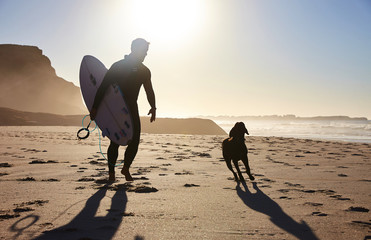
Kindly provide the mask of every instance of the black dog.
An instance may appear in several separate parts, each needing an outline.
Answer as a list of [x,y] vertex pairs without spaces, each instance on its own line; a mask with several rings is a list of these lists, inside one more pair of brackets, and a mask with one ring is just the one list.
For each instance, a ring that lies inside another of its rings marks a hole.
[[242,160],[243,164],[245,165],[246,171],[251,181],[255,179],[251,173],[248,162],[248,155],[247,157],[248,151],[245,142],[244,134],[249,135],[248,131],[245,126],[244,122],[237,122],[231,130],[229,134],[230,138],[228,138],[223,141],[222,148],[223,156],[226,162],[227,166],[233,174],[236,181],[239,181],[237,174],[233,171],[231,163],[232,159],[241,181],[244,181],[244,179],[238,165],[238,160]]

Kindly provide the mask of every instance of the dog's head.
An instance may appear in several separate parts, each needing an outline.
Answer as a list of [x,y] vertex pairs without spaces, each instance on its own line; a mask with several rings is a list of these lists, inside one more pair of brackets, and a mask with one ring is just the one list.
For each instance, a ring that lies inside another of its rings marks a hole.
[[242,122],[237,122],[231,130],[229,134],[230,137],[239,138],[243,138],[244,134],[247,133],[245,134],[249,135],[248,130],[246,128],[244,123]]

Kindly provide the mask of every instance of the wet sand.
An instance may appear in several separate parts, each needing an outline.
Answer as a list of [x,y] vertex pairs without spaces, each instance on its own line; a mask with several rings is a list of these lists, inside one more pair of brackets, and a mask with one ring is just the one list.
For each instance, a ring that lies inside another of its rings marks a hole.
[[[221,143],[224,136],[143,134],[139,151],[131,169],[135,181],[128,183],[120,173],[121,166],[116,168],[116,182],[108,185],[107,162],[99,153],[98,137],[96,133],[86,140],[76,140],[77,127],[0,127],[0,183],[1,187],[0,226],[0,239],[292,239],[371,239],[371,174],[371,144],[366,144],[270,137],[246,137],[251,170],[257,180],[251,182],[244,172],[246,183],[236,183],[222,158]],[[104,152],[108,143],[106,139],[102,143]],[[124,155],[123,146],[119,159]]]

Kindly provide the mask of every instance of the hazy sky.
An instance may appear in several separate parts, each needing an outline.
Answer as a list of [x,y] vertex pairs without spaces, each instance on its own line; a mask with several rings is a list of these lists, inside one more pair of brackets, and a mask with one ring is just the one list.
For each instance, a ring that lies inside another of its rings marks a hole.
[[[137,37],[146,38],[151,44],[145,64],[151,69],[159,116],[180,117],[203,115],[249,115],[294,114],[299,116],[342,115],[371,117],[371,0],[186,0],[182,1],[170,0],[135,0],[130,1],[76,0],[53,1],[49,0],[0,0],[0,43],[9,43],[38,46],[49,57],[58,76],[79,85],[79,66],[84,55],[94,55],[108,67],[129,53],[131,41]],[[143,89],[140,98],[140,111],[143,116],[149,109]]]

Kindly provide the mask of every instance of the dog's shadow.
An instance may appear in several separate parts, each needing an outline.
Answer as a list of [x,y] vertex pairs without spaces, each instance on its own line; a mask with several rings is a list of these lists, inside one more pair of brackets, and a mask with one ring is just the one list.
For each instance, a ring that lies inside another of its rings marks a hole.
[[55,240],[64,239],[94,239],[98,238],[107,239],[112,239],[121,224],[127,202],[127,196],[125,190],[120,189],[113,195],[111,203],[111,208],[107,210],[109,212],[104,216],[95,216],[99,207],[101,201],[105,196],[107,191],[107,187],[103,187],[90,197],[86,202],[86,204],[82,210],[67,224],[58,228],[45,232],[33,240],[42,240],[51,239]]
[[[286,214],[278,204],[258,188],[257,184],[253,181],[253,188],[257,191],[254,193],[250,192],[245,182],[243,181],[237,184],[236,188],[237,194],[245,204],[247,206],[253,210],[265,214],[270,217],[271,222],[288,233],[291,234],[299,239],[312,240],[317,240],[318,238],[304,220],[300,223],[296,222],[293,218]],[[244,189],[241,188],[241,183],[242,185]]]

